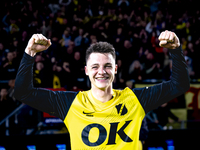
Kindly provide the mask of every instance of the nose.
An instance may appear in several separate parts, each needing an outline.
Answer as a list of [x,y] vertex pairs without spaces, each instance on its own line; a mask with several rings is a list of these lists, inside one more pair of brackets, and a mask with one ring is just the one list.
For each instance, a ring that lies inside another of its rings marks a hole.
[[105,74],[106,72],[104,68],[105,67],[99,67],[98,74]]

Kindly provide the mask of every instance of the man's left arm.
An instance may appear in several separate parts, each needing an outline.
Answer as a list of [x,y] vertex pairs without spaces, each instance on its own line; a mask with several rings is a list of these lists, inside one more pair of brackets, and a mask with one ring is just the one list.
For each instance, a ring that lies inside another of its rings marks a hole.
[[180,95],[183,94],[189,89],[190,85],[188,72],[186,63],[183,54],[180,44],[179,40],[175,33],[169,31],[165,31],[164,33],[163,31],[159,37],[160,42],[160,46],[168,48],[171,55],[172,61],[172,73],[171,80],[160,83],[153,86],[142,88],[137,88],[133,89],[134,92],[139,100],[145,111],[147,113],[152,110],[156,108],[162,104],[167,102]]

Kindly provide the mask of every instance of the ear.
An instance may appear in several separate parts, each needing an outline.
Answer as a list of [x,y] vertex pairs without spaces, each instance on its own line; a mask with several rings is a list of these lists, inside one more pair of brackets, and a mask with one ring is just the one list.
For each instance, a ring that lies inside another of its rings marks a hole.
[[116,63],[115,68],[115,74],[117,74],[117,71],[118,67]]
[[85,74],[88,75],[88,70],[86,65],[84,69],[85,69]]

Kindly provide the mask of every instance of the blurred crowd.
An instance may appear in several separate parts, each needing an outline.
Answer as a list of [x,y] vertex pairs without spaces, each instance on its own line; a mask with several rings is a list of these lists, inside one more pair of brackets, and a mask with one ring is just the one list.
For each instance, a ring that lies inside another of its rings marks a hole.
[[198,7],[198,1],[192,0],[111,0],[33,0],[12,0],[10,1],[0,0],[0,81],[7,81],[0,85],[1,93],[0,98],[2,104],[2,93],[8,93],[12,98],[15,77],[27,43],[31,36],[36,33],[41,33],[51,40],[52,44],[49,49],[41,53],[37,53],[33,70],[34,86],[46,88],[59,88],[63,87],[67,90],[71,90],[75,91],[82,90],[86,90],[90,88],[90,83],[84,71],[85,61],[85,51],[90,44],[100,41],[106,41],[110,43],[115,47],[117,56],[116,62],[118,66],[118,71],[114,83],[114,88],[120,89],[126,86],[133,87],[133,83],[140,83],[147,79],[156,79],[166,81],[170,79],[171,73],[172,63],[168,49],[159,47],[158,35],[165,30],[169,30],[175,32],[180,40],[184,56],[188,66],[189,74],[191,79],[198,79],[200,74],[200,59],[198,59],[200,46],[200,11]]

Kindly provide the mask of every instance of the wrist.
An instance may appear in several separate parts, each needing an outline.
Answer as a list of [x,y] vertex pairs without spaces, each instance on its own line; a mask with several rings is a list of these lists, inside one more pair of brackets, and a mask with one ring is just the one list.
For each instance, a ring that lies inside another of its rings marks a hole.
[[175,48],[173,49],[178,49],[180,47],[180,43],[177,43]]
[[34,57],[36,54],[36,52],[31,50],[27,48],[25,49],[25,53],[26,53],[32,57]]

